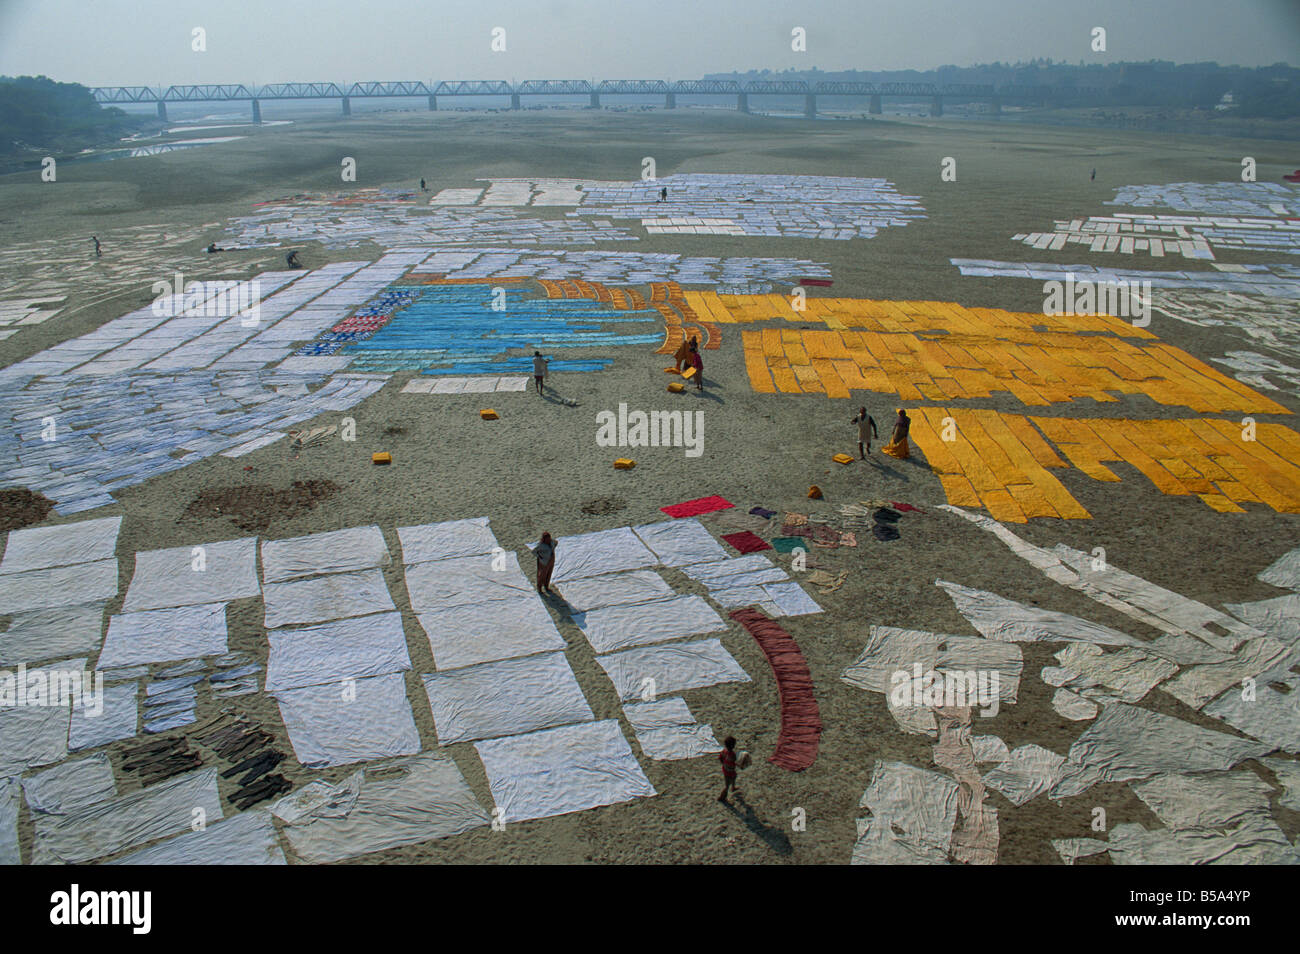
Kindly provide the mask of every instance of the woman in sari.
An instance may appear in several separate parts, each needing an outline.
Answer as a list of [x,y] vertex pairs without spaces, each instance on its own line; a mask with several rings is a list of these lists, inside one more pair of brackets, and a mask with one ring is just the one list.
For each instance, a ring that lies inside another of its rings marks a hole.
[[882,449],[883,453],[902,459],[907,459],[910,455],[908,436],[910,428],[910,419],[903,409],[898,409],[898,416],[889,442]]

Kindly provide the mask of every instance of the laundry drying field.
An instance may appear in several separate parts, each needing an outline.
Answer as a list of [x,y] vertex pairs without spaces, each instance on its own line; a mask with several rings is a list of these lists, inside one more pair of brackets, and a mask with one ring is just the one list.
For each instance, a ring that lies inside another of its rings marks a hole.
[[[1285,145],[973,123],[784,120],[676,113],[399,114],[267,128],[212,148],[61,168],[56,184],[14,174],[0,185],[0,851],[4,863],[1296,863],[1300,816],[1300,373],[1300,191],[1284,183]],[[1149,282],[1148,315],[1047,313],[1047,282]],[[720,804],[719,742],[730,734],[752,757],[730,806]],[[102,710],[53,698],[61,675],[100,674]],[[552,595],[537,592],[532,548],[545,531],[558,540]],[[898,407],[911,414],[910,457],[883,456]],[[854,414],[864,405],[880,429],[870,458],[859,461]],[[705,387],[676,374],[678,348],[696,339]],[[551,363],[544,394],[533,389],[533,351]],[[1242,156],[1256,159],[1259,182],[1240,182]]]

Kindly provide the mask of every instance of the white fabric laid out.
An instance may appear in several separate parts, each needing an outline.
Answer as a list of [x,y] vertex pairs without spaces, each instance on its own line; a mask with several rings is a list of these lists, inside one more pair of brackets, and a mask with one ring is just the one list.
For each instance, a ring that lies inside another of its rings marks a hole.
[[728,553],[712,536],[698,519],[689,518],[644,525],[633,528],[640,540],[658,557],[658,561],[667,566],[676,567],[699,563],[714,562],[727,559]]
[[729,609],[754,606],[772,618],[784,615],[772,599],[764,586],[760,585],[730,587],[710,590],[709,597],[724,608]]
[[103,691],[103,711],[97,716],[92,716],[81,706],[72,711],[68,732],[68,750],[73,752],[109,744],[114,741],[135,736],[138,730],[138,689],[136,683],[130,682],[119,685],[106,686]]
[[286,865],[287,861],[281,848],[271,814],[263,809],[253,809],[216,822],[199,831],[192,831],[109,862],[118,865]]
[[1071,838],[1069,839],[1052,839],[1051,844],[1066,865],[1073,865],[1076,860],[1083,857],[1088,857],[1105,852],[1108,848],[1107,842],[1096,839],[1086,838]]
[[1300,591],[1300,547],[1285,554],[1264,570],[1259,573],[1257,577],[1260,581],[1277,587],[1296,591]]
[[680,568],[691,578],[711,590],[789,581],[789,575],[762,553],[754,553],[715,562],[696,564]]
[[641,603],[673,596],[674,592],[658,573],[652,570],[636,570],[631,572],[615,573],[575,579],[558,585],[559,592],[574,611],[584,612],[609,606],[632,603]]
[[[357,773],[337,789],[356,787],[341,798],[326,796],[288,819],[285,833],[294,852],[304,862],[316,864],[329,863],[382,850],[448,837],[489,823],[489,818],[478,802],[453,760],[426,752]],[[285,799],[275,805],[277,811]]]
[[[61,705],[43,704],[68,691],[72,696],[71,704],[76,706],[78,713],[85,711],[83,704],[94,688],[86,680],[86,658],[26,670],[26,691],[23,705],[17,705],[17,673],[11,674],[4,689],[15,694],[14,705],[0,707],[0,778],[19,774],[28,769],[60,762],[67,757],[69,724],[73,710],[65,696]],[[82,684],[74,688],[65,674],[75,674],[82,680]]]
[[1054,710],[1063,717],[1072,721],[1086,721],[1095,717],[1098,711],[1098,704],[1090,699],[1064,688],[1058,688],[1054,694],[1051,703]]
[[823,612],[821,608],[795,581],[781,583],[767,583],[762,586],[781,616],[797,616]]
[[1139,701],[1153,688],[1176,673],[1179,668],[1167,660],[1130,647],[1121,647],[1108,651],[1089,643],[1075,642],[1055,654],[1062,668],[1074,676],[1069,682],[1057,684],[1076,688],[1102,685],[1113,691],[1114,696],[1124,702],[1133,703]]
[[[1288,673],[1283,679],[1256,680],[1254,699],[1245,699],[1240,685],[1233,686],[1201,709],[1204,714],[1223,721],[1237,729],[1273,747],[1292,753],[1300,753],[1300,674]],[[1288,687],[1290,691],[1280,691],[1271,685],[1274,680]]]
[[33,570],[0,575],[0,605],[6,614],[17,614],[35,610],[107,601],[117,594],[118,586],[118,566],[115,557],[90,563]]
[[1060,781],[1050,793],[1054,799],[1078,794],[1100,781],[1124,781],[1146,778],[1156,774],[1226,770],[1246,759],[1259,757],[1271,750],[1269,745],[1202,728],[1182,720],[1137,707],[1115,702],[1103,706],[1099,716],[1070,748]]
[[491,661],[549,651],[566,649],[567,645],[542,601],[534,593],[516,598],[461,605],[422,612],[417,617],[429,640],[436,668],[440,671]]
[[96,664],[97,669],[165,662],[221,654],[227,651],[226,605],[222,603],[151,610],[114,615],[110,618],[107,636]]
[[73,655],[83,655],[97,650],[103,635],[104,603],[93,603],[84,605],[73,605],[27,612],[13,616],[8,629],[0,634],[0,667],[15,667],[20,663],[30,664]]
[[395,610],[381,570],[371,569],[360,571],[327,575],[319,578],[267,584],[264,591],[265,626],[270,629],[288,625],[316,623]]
[[490,553],[497,549],[499,545],[489,526],[489,517],[479,517],[438,523],[405,527],[399,527],[397,531],[402,552],[403,563],[410,564]]
[[358,769],[336,785],[324,780],[318,780],[308,784],[279,799],[269,806],[271,813],[288,825],[306,823],[316,818],[330,817],[335,818],[344,816],[350,812],[360,794],[364,778],[364,769]]
[[1052,789],[1061,778],[1066,758],[1035,744],[1027,744],[1010,751],[1008,757],[982,777],[985,786],[999,791],[1013,804],[1018,806]]
[[635,648],[596,658],[613,683],[620,699],[626,701],[639,698],[650,685],[646,680],[653,680],[653,694],[672,693],[730,682],[749,682],[750,678],[717,638],[697,641]]
[[20,792],[20,786],[18,778],[0,778],[0,865],[17,865],[21,863],[21,855],[18,834],[18,823]]
[[135,554],[135,570],[123,604],[123,612],[230,601],[260,594],[256,570],[256,537],[142,552]]
[[1275,774],[1278,783],[1282,785],[1284,790],[1279,799],[1279,805],[1294,811],[1300,811],[1300,762],[1275,758],[1262,759],[1263,764]]
[[1084,641],[1105,645],[1124,645],[1141,647],[1147,644],[1136,638],[1108,627],[1069,615],[1019,603],[992,593],[940,580],[935,583],[946,591],[961,614],[986,638],[1010,642],[1043,641]]
[[379,526],[370,525],[273,541],[265,541],[261,544],[262,574],[265,583],[273,583],[312,575],[352,571],[387,566],[392,561]]
[[1245,678],[1255,678],[1264,684],[1288,676],[1290,667],[1300,660],[1300,651],[1289,648],[1279,641],[1266,636],[1246,640],[1239,645],[1229,660],[1219,663],[1189,667],[1161,687],[1166,692],[1193,708],[1200,708],[1222,693],[1240,685]]
[[1225,608],[1235,617],[1264,632],[1274,639],[1293,647],[1300,647],[1300,592],[1257,602],[1237,604],[1226,604]]
[[536,593],[536,586],[524,576],[516,553],[505,553],[498,556],[485,554],[407,565],[405,572],[406,584],[412,608],[418,613],[425,611],[505,599],[515,599]]
[[700,596],[687,595],[652,602],[615,605],[573,615],[573,619],[597,653],[603,653],[628,647],[653,643],[725,629],[727,624]]
[[658,700],[627,703],[623,709],[636,734],[638,743],[646,756],[654,760],[675,760],[692,758],[721,751],[722,747],[714,735],[710,725],[697,723],[684,700],[678,696]]
[[903,763],[878,760],[874,764],[871,783],[860,801],[860,806],[868,809],[872,815],[862,823],[852,857],[852,864],[946,864],[957,815],[957,802],[961,787],[956,781],[942,774]]
[[505,823],[555,816],[658,794],[646,778],[616,720],[607,720],[544,730],[524,735],[476,742],[476,748],[485,768],[495,805],[500,809]]
[[195,770],[114,799],[107,800],[64,815],[36,815],[33,860],[36,864],[83,863],[159,838],[191,829],[195,809],[202,809],[209,825],[224,817],[217,787],[218,768],[213,767]]
[[656,565],[659,561],[629,526],[556,539],[556,561],[552,579],[556,582],[583,577],[600,575],[623,570],[637,569]]
[[345,764],[379,758],[414,754],[420,750],[420,742],[407,696],[404,677],[400,672],[333,685],[317,686],[281,691],[274,694],[298,761],[309,767]]
[[90,563],[114,558],[117,539],[122,517],[116,516],[51,527],[39,527],[15,530],[8,535],[0,568],[0,575],[58,566]]
[[1258,827],[1245,826],[1227,835],[1209,831],[1172,832],[1164,829],[1149,831],[1137,824],[1128,823],[1115,826],[1110,833],[1107,845],[1112,865],[1181,865],[1218,864],[1236,865],[1247,864],[1300,864],[1300,857],[1275,824]]
[[469,740],[520,734],[538,729],[591,720],[594,716],[563,652],[492,662],[422,676],[432,711],[438,740],[443,746]]
[[973,756],[976,763],[1000,763],[1006,760],[1010,755],[1009,748],[1001,738],[991,735],[972,736],[970,740],[973,752]]
[[117,796],[117,789],[111,766],[106,753],[100,753],[83,759],[67,761],[23,779],[23,791],[30,809],[41,814],[66,814]]
[[362,617],[354,617],[304,628],[269,631],[268,636],[270,647],[265,688],[267,692],[338,682],[346,678],[360,678],[404,671],[411,668],[400,612],[391,612]]

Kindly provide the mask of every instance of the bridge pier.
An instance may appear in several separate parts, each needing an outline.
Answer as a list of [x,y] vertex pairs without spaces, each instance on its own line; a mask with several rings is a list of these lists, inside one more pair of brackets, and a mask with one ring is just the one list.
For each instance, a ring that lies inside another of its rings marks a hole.
[[260,124],[262,120],[260,108],[260,103],[258,99],[254,98],[251,102],[252,110],[252,122],[255,124]]
[[157,112],[158,118],[164,121],[168,119],[165,101],[159,100],[157,103]]
[[932,103],[930,113],[931,117],[941,117],[943,114],[942,99],[940,95],[935,95],[932,99]]
[[437,111],[437,98],[435,94],[428,94],[428,111]]
[[815,94],[810,93],[805,96],[805,108],[804,113],[806,118],[812,119],[816,118],[817,113],[816,108],[816,98]]
[[745,114],[749,114],[749,107],[747,94],[742,92],[738,94],[737,105],[738,112]]
[[593,90],[590,95],[590,108],[597,109],[601,108],[599,93]]
[[342,115],[350,118],[351,114],[350,97],[344,96],[342,99]]
[[882,114],[882,96],[878,94],[871,94],[869,102],[869,114],[878,115]]
[[511,104],[510,108],[513,110],[517,110],[521,109],[519,93],[515,92],[511,94]]
[[676,104],[675,93],[671,92],[667,92],[665,99],[665,109],[672,109],[676,108]]

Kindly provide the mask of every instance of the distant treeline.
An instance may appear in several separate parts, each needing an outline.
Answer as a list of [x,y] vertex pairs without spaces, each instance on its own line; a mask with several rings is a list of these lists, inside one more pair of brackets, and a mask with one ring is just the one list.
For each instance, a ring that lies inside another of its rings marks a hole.
[[1220,104],[1226,94],[1232,94],[1233,113],[1240,116],[1268,118],[1300,117],[1300,70],[1282,63],[1256,68],[1222,66],[1215,62],[1184,64],[1156,60],[1142,63],[1072,64],[1043,59],[1016,63],[993,63],[966,67],[946,66],[931,70],[823,72],[819,70],[753,71],[743,74],[710,74],[707,79],[757,80],[772,79],[801,80],[812,83],[834,81],[963,84],[1054,88],[1059,91],[1056,105],[1100,106],[1152,106],[1211,109]]
[[44,77],[0,77],[0,156],[12,157],[27,152],[52,154],[76,152],[134,132],[148,124],[148,120],[130,116],[115,107],[105,108],[96,102],[88,88],[75,83],[59,83]]

